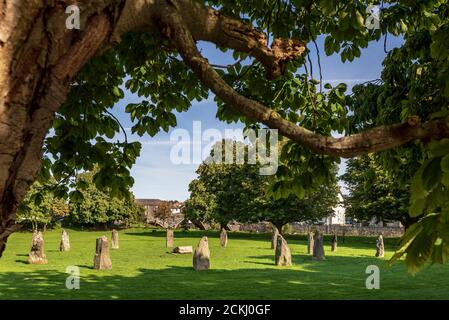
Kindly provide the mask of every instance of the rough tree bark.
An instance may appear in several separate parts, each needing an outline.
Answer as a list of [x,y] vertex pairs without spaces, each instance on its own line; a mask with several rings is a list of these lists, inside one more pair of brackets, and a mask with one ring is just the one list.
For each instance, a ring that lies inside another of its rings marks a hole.
[[[188,65],[203,83],[221,99],[249,118],[257,120],[274,129],[279,129],[279,133],[318,153],[347,157],[394,148],[415,139],[421,139],[449,137],[448,119],[436,119],[422,125],[417,117],[412,118],[407,123],[372,129],[363,133],[336,139],[320,135],[282,119],[277,113],[257,102],[241,96],[225,83],[198,51],[195,41],[202,40],[247,53],[264,64],[269,80],[283,74],[286,63],[302,54],[307,45],[299,40],[287,39],[278,39],[268,48],[266,35],[241,21],[226,17],[212,9],[190,0],[65,0],[55,1],[1,0],[0,5],[0,258],[4,250],[9,235],[21,227],[15,223],[17,207],[40,170],[43,142],[56,112],[66,99],[73,78],[92,57],[119,43],[122,35],[130,31],[143,31],[168,37]],[[73,4],[79,5],[81,16],[81,30],[69,30],[65,28],[66,7]]]

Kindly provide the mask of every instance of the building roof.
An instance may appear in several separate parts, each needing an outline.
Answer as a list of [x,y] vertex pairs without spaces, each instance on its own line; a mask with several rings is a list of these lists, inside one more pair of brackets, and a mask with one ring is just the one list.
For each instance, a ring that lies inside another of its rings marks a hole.
[[145,205],[157,206],[161,204],[161,203],[165,201],[163,201],[159,199],[135,199],[136,203],[140,204]]
[[173,207],[179,208],[183,206],[183,203],[178,201],[168,201],[157,199],[135,199],[136,203],[143,205],[155,206],[159,206],[162,203],[171,203]]

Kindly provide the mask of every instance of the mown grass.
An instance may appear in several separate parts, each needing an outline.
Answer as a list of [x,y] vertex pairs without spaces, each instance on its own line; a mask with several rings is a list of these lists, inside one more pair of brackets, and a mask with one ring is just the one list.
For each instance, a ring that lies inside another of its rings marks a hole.
[[[6,252],[0,260],[0,299],[220,299],[449,299],[449,265],[428,267],[414,277],[407,273],[402,262],[388,269],[385,262],[391,257],[396,239],[387,239],[386,244],[387,253],[384,259],[375,259],[375,238],[346,237],[344,244],[340,237],[338,252],[330,252],[330,238],[326,238],[326,261],[316,262],[307,255],[306,240],[305,236],[292,236],[287,238],[293,257],[294,266],[285,268],[274,266],[274,252],[270,248],[269,235],[241,233],[229,233],[228,248],[219,248],[218,232],[175,232],[175,245],[196,245],[202,235],[208,235],[211,254],[211,271],[195,272],[192,267],[192,255],[177,255],[169,253],[165,247],[165,234],[163,230],[135,229],[120,231],[120,249],[111,251],[113,269],[109,271],[99,271],[92,269],[95,239],[104,234],[110,238],[110,232],[96,232],[69,230],[72,250],[64,253],[59,252],[60,230],[45,232],[45,246],[49,263],[45,265],[28,265],[27,258],[30,247],[31,234],[26,232],[15,233],[9,240]],[[81,274],[81,290],[69,290],[65,288],[66,267],[71,265],[79,266]],[[367,265],[378,265],[381,271],[381,290],[368,290],[365,286]]]

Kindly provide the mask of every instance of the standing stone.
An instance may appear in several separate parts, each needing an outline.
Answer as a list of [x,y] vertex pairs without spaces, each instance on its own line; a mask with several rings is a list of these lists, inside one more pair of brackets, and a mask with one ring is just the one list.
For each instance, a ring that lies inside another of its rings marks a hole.
[[376,257],[380,257],[380,258],[384,257],[384,243],[382,233],[378,238],[376,242],[376,249],[377,247],[376,253]]
[[210,269],[210,252],[208,244],[208,239],[205,235],[200,241],[197,246],[194,253],[193,260],[193,266],[196,271],[206,270]]
[[119,249],[119,240],[118,231],[114,229],[112,230],[111,245],[112,249]]
[[65,231],[67,230],[63,230],[61,235],[60,250],[61,252],[65,252],[70,250],[70,245],[69,234]]
[[275,225],[273,223],[272,228],[272,236],[271,245],[271,249],[276,249],[278,234],[279,236],[279,231]]
[[308,244],[307,251],[308,249],[308,254],[313,255],[314,241],[314,237],[313,232],[308,232]]
[[278,266],[290,266],[292,265],[292,261],[291,252],[288,246],[286,240],[281,236],[283,235],[278,235],[275,253],[275,264]]
[[35,230],[33,233],[31,250],[29,254],[28,261],[31,264],[46,264],[48,263],[44,250],[44,241],[42,232],[38,231]]
[[174,233],[173,229],[167,228],[166,231],[166,247],[169,248],[173,248],[174,244]]
[[109,247],[108,240],[106,236],[102,236],[102,237],[96,239],[96,253],[94,257],[94,269],[101,270],[108,270],[112,269],[112,265],[109,253]]
[[322,261],[320,260],[325,260],[324,245],[323,236],[318,230],[315,232],[314,239],[313,256],[313,260]]
[[338,242],[337,235],[334,235],[332,239],[332,243],[331,250],[332,252],[336,252],[337,250],[337,244]]
[[224,227],[223,229],[222,227],[220,235],[220,243],[221,247],[226,247],[227,245],[228,239],[227,232]]

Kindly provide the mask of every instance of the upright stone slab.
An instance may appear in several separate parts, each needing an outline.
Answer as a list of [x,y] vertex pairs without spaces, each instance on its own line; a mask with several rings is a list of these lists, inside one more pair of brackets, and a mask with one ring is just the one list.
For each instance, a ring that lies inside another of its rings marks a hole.
[[314,237],[313,232],[308,232],[308,244],[307,251],[308,249],[308,254],[313,255],[314,241]]
[[69,235],[66,230],[62,230],[60,246],[60,250],[61,252],[65,252],[70,250],[70,244]]
[[317,230],[315,233],[314,238],[313,256],[313,260],[322,261],[320,260],[325,260],[324,245],[323,235]]
[[111,245],[112,249],[119,249],[119,238],[118,231],[114,229],[112,230]]
[[173,248],[174,244],[174,231],[173,229],[167,228],[166,231],[166,247],[169,248]]
[[278,266],[290,266],[292,265],[292,261],[291,252],[288,246],[286,240],[281,236],[283,235],[278,235],[275,253],[275,264]]
[[337,250],[337,248],[338,240],[337,235],[334,235],[332,239],[331,251],[334,252],[338,251]]
[[227,232],[224,227],[223,229],[222,227],[220,234],[220,243],[221,247],[226,247],[227,245],[228,239]]
[[197,246],[194,253],[193,260],[193,266],[196,271],[206,270],[210,269],[210,252],[208,244],[208,239],[205,235],[200,241]]
[[380,257],[380,258],[384,257],[384,245],[383,236],[381,233],[378,238],[376,242],[376,257]]
[[108,240],[106,236],[102,236],[102,237],[96,239],[96,252],[94,258],[94,269],[101,270],[107,270],[112,269],[112,264],[109,253],[109,247]]
[[45,254],[44,247],[44,241],[42,232],[38,231],[33,232],[31,249],[29,254],[28,261],[31,264],[47,264],[48,262]]
[[279,233],[279,231],[275,225],[273,223],[272,228],[272,234],[271,245],[271,249],[276,249],[277,240]]

